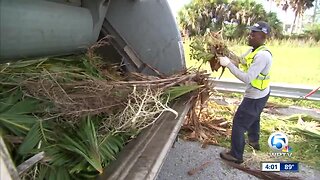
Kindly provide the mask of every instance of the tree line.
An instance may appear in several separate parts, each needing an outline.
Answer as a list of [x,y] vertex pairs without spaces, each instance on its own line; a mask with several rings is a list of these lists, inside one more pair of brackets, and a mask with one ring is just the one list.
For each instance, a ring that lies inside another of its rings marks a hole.
[[[246,36],[246,28],[259,20],[267,21],[271,26],[273,38],[274,37],[278,38],[283,36],[283,24],[278,18],[276,13],[272,12],[266,12],[262,4],[260,4],[252,0],[235,0],[231,1],[225,0],[193,0],[190,4],[186,5],[178,14],[178,20],[180,27],[185,35],[191,36],[202,35],[209,31],[220,31],[223,33],[224,37],[232,39],[239,38]],[[295,19],[299,18],[303,14],[305,10],[312,7],[314,0],[272,0],[285,11],[292,9],[295,14]]]

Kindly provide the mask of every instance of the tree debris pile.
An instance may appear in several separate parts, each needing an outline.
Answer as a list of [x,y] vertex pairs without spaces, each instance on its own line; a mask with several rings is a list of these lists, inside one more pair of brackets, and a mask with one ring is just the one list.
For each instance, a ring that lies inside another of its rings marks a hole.
[[200,61],[204,64],[204,63],[209,62],[211,68],[213,72],[219,70],[221,66],[219,62],[218,57],[225,56],[229,57],[231,60],[237,67],[240,61],[240,58],[236,56],[233,52],[229,50],[227,46],[220,33],[221,32],[211,32],[203,36],[199,36],[193,37],[191,39],[190,47],[191,47],[190,51],[191,51],[190,55],[192,59]]
[[[194,105],[189,112],[187,120],[183,127],[184,133],[186,131],[185,138],[191,140],[198,140],[205,144],[217,144],[217,136],[231,136],[230,123],[223,115],[219,115],[218,111],[228,111],[228,114],[232,114],[234,110],[228,109],[220,109],[225,107],[220,106],[211,101],[207,101],[207,100],[211,94],[209,94],[210,90],[206,92],[199,93],[191,99],[195,102],[191,103]],[[220,32],[211,32],[206,34],[203,36],[195,36],[190,39],[190,59],[199,61],[203,64],[209,62],[212,72],[218,71],[221,67],[218,57],[226,56],[230,58],[233,64],[237,66],[239,65],[240,59],[239,57],[235,55],[232,51],[228,49],[227,45],[221,36]],[[224,72],[225,67],[222,67],[221,77]]]
[[[178,115],[176,111],[168,106],[170,101],[190,92],[196,94],[209,88],[207,81],[209,75],[198,71],[181,72],[168,77],[162,77],[148,76],[136,73],[126,73],[121,66],[106,63],[91,54],[91,56],[82,55],[59,58],[47,58],[10,63],[0,65],[0,131],[15,163],[18,167],[20,176],[25,179],[80,179],[88,179],[96,177],[116,156],[126,143],[136,136],[143,129],[151,125],[166,111]],[[24,164],[31,161],[29,165]]]
[[199,141],[205,146],[209,144],[213,144],[216,145],[220,143],[218,141],[219,137],[231,137],[231,118],[229,118],[225,115],[231,116],[235,112],[235,108],[230,106],[222,106],[217,104],[213,101],[208,100],[204,102],[198,101],[194,105],[193,109],[189,113],[187,119],[182,128],[183,132],[183,138],[189,140],[195,141]]

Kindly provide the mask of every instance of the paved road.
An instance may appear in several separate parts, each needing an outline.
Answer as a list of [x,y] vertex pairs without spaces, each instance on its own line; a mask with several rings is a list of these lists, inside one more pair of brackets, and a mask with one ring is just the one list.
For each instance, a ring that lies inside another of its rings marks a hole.
[[[201,148],[200,144],[198,142],[194,142],[179,140],[171,150],[162,168],[157,180],[196,180],[225,179],[229,180],[232,179],[242,179],[246,180],[251,179],[257,179],[256,177],[245,173],[239,170],[231,168],[220,159],[219,154],[225,148],[214,146],[209,146],[205,149]],[[202,171],[200,171],[192,176],[188,175],[188,171],[192,169],[200,166],[207,162],[211,163]]]
[[[175,147],[171,149],[168,155],[158,176],[157,180],[223,180],[246,180],[259,179],[254,176],[248,174],[237,169],[234,169],[230,167],[222,161],[219,156],[219,152],[223,151],[224,148],[216,146],[209,146],[205,149],[201,148],[200,144],[198,142],[194,142],[179,140],[175,145]],[[318,180],[320,176],[320,172],[309,168],[304,165],[300,164],[300,172],[296,173],[287,173],[282,175],[291,175],[297,176],[304,180]],[[194,168],[199,167],[207,162],[211,162],[208,166],[201,171],[191,176],[186,173],[190,170]]]

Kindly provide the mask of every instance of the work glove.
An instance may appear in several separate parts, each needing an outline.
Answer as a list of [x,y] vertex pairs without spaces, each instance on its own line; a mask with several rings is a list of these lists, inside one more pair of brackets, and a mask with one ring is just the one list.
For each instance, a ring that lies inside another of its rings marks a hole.
[[220,57],[218,58],[221,66],[226,66],[230,63],[230,59],[227,57]]

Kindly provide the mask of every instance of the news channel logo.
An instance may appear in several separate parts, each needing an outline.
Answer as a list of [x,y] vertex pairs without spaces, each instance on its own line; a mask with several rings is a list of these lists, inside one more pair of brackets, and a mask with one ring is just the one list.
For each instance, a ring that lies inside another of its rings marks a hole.
[[287,135],[285,133],[279,132],[275,132],[271,134],[268,139],[268,144],[270,148],[271,149],[276,152],[270,153],[270,155],[275,156],[286,156],[291,157],[292,155],[292,148],[287,144],[289,144]]

